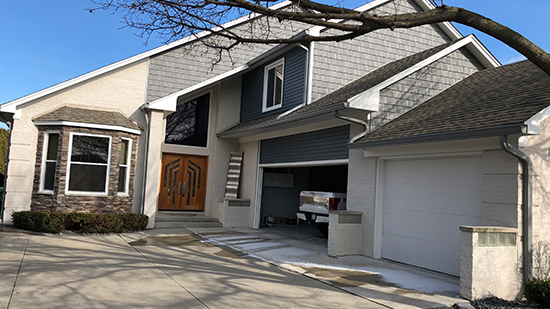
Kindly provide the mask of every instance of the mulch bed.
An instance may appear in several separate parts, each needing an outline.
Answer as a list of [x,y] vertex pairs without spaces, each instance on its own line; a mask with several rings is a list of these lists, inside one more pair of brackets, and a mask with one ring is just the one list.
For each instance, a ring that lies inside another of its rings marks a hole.
[[543,309],[544,307],[524,301],[508,301],[495,297],[480,299],[470,303],[477,309],[530,309],[528,308],[535,309]]

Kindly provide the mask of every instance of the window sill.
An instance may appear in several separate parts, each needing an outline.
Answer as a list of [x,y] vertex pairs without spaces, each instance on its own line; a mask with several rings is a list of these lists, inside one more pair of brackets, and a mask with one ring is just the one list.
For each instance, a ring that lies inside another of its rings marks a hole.
[[103,197],[107,197],[108,195],[107,193],[101,192],[88,192],[74,191],[72,192],[66,192],[65,194],[68,196],[88,196]]
[[129,195],[128,193],[123,193],[119,192],[118,191],[117,196],[126,197],[130,196]]
[[264,107],[262,110],[262,113],[268,112],[274,110],[282,108],[282,104],[281,104],[267,108]]
[[38,194],[43,195],[53,195],[56,193],[53,191],[39,191]]

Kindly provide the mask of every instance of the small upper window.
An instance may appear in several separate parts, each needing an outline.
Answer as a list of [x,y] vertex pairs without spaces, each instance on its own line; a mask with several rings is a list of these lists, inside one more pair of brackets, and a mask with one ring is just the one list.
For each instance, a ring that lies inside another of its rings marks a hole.
[[131,148],[131,139],[122,139],[121,144],[121,151],[119,169],[118,194],[128,194],[129,167],[130,162]]
[[210,94],[207,94],[200,97],[184,103],[182,104],[178,104],[175,112],[166,117],[166,122],[165,143],[170,144],[174,144],[190,146],[207,147],[208,129],[209,107]]
[[45,143],[44,151],[42,169],[42,178],[40,191],[45,192],[53,192],[54,190],[55,177],[57,165],[57,156],[59,140],[59,133],[47,132],[45,135]]
[[279,108],[282,106],[283,85],[284,71],[284,58],[270,65],[265,67],[264,76],[264,91],[263,108],[263,112],[264,112]]

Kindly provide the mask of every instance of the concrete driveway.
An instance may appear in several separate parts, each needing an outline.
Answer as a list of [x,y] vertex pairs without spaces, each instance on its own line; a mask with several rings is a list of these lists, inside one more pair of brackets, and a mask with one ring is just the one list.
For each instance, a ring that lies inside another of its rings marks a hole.
[[132,234],[87,236],[31,235],[0,232],[0,306],[4,308],[217,308],[388,308],[371,300],[351,294],[339,288],[281,268],[267,262],[244,255],[238,251],[206,243],[189,231],[181,229],[175,234],[161,235],[162,231],[150,231]]

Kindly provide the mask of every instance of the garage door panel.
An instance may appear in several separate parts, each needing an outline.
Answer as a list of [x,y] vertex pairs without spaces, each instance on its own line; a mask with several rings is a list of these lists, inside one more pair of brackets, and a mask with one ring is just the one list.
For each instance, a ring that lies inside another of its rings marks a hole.
[[[384,235],[384,240],[383,256],[389,259],[400,262],[438,271],[458,276],[460,267],[460,255],[454,253],[460,250],[460,246],[445,244],[435,247],[432,242],[419,239],[409,239],[392,235]],[[426,255],[433,258],[426,259]],[[402,252],[408,252],[404,256]]]
[[385,161],[384,170],[382,246],[382,257],[389,259],[451,274],[458,275],[460,270],[460,225],[479,225],[481,220],[482,179],[482,157],[454,157],[452,158],[432,158],[428,159]]
[[452,213],[460,215],[472,215],[481,216],[479,201],[481,201],[481,191],[477,189],[479,185],[464,184],[460,185],[438,184],[429,185],[407,184],[402,185],[387,185],[385,190],[392,193],[386,196],[384,202],[387,208],[403,209],[423,211]]
[[407,238],[414,238],[441,243],[445,243],[453,245],[460,245],[460,234],[458,228],[459,225],[470,225],[479,223],[479,217],[469,216],[459,216],[452,214],[435,213],[414,211],[406,211],[391,209],[386,209],[384,216],[384,234],[390,234]]
[[[458,158],[440,159],[418,160],[394,161],[387,162],[385,171],[386,179],[386,183],[400,183],[435,184],[454,184],[469,183],[482,185],[482,175],[478,171],[482,171],[482,159],[474,157],[467,158]],[[454,177],[447,177],[451,172]]]

